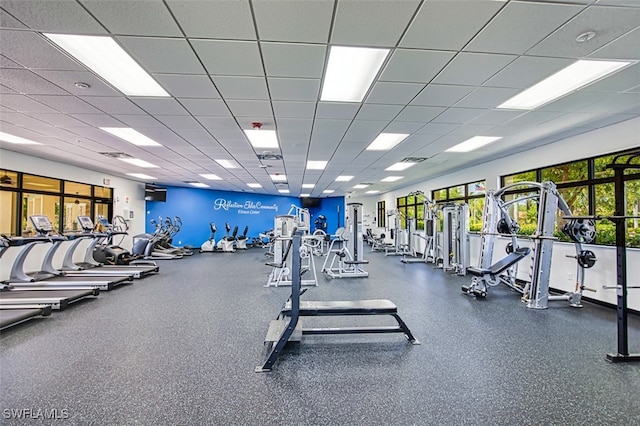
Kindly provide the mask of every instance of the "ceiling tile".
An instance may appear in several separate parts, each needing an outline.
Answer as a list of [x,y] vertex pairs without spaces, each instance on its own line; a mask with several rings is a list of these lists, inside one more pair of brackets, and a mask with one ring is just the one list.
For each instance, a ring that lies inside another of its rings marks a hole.
[[267,75],[273,77],[287,77],[318,78],[322,77],[327,47],[323,45],[297,44],[291,43],[270,43],[262,42],[260,45]]
[[[311,131],[313,124],[313,120],[307,119],[283,118],[279,118],[277,121],[277,126],[279,134],[282,133],[287,133],[291,134],[293,132],[298,133],[302,132],[308,135]],[[301,144],[301,139],[296,142]]]
[[174,99],[143,98],[139,98],[131,98],[132,101],[149,114],[156,115],[154,114],[163,115],[186,115],[187,111]]
[[156,118],[150,115],[144,114],[114,114],[113,117],[126,125],[130,127],[137,128],[153,128],[164,127],[164,125]]
[[43,104],[23,95],[15,94],[3,94],[0,98],[0,104],[3,106],[19,112],[32,112],[55,113],[58,111]]
[[146,114],[146,112],[141,109],[131,101],[129,99],[122,97],[85,96],[81,96],[81,99],[94,106],[103,112],[110,114]]
[[520,89],[487,87],[479,87],[456,104],[455,107],[482,108],[487,108],[491,109],[496,107],[508,99],[520,92]]
[[269,95],[264,77],[226,77],[218,76],[212,78],[215,84],[222,97],[226,99],[252,99],[265,100],[269,99]]
[[562,69],[574,62],[573,60],[564,58],[552,58],[538,57],[520,56],[485,82],[484,85],[495,87],[510,87],[524,89],[533,85]]
[[597,50],[589,56],[595,58],[625,60],[638,60],[638,56],[637,51],[640,44],[640,26],[610,43]]
[[331,44],[340,44],[352,46],[376,46],[391,47],[396,46],[409,21],[419,4],[418,0],[406,0],[398,2],[392,2],[380,0],[370,0],[366,2],[358,0],[341,0],[338,4],[331,39]]
[[350,120],[354,118],[360,107],[360,104],[331,102],[319,102],[316,113],[316,118],[325,119],[333,118],[334,119],[346,119]]
[[389,121],[396,117],[401,110],[403,109],[403,105],[392,105],[372,104],[368,104],[364,103],[358,112],[356,118],[359,120],[379,120],[383,121],[385,120]]
[[124,48],[146,71],[153,73],[162,73],[207,74],[194,53],[186,40],[181,39],[139,37],[129,37],[121,36],[116,39],[122,44]]
[[195,99],[179,98],[178,100],[189,113],[193,115],[210,116],[219,116],[228,117],[231,115],[229,110],[223,100],[219,99]]
[[199,40],[191,40],[192,45],[209,74],[235,76],[260,76],[264,75],[263,67],[257,42],[243,41]]
[[524,113],[521,111],[505,110],[490,110],[473,120],[472,124],[481,124],[502,125],[510,120],[522,115]]
[[272,101],[274,112],[276,118],[304,118],[313,119],[316,111],[316,102],[302,102],[280,101]]
[[320,80],[304,79],[268,78],[269,91],[273,100],[298,101],[315,101],[318,99],[320,86]]
[[420,50],[396,49],[390,59],[379,79],[381,81],[393,81],[406,82],[427,83],[431,81],[455,55],[455,52],[434,51]]
[[630,90],[640,85],[640,63],[636,63],[606,78],[600,80],[586,87],[581,91],[619,92]]
[[400,121],[394,121],[389,123],[389,125],[385,127],[384,132],[387,133],[394,133],[411,134],[417,132],[420,128],[424,126],[424,123],[420,122],[414,122],[408,121],[404,122]]
[[313,132],[314,134],[319,133],[338,133],[343,134],[348,128],[351,123],[351,120],[344,120],[322,119],[314,119]]
[[453,105],[465,96],[474,90],[473,86],[440,85],[437,84],[428,84],[411,103],[411,105],[430,106],[437,106],[448,107]]
[[[66,71],[44,70],[34,70],[39,76],[49,81],[68,92],[75,95],[100,96],[123,96],[120,92],[116,90],[89,71]],[[88,83],[88,88],[77,87],[74,83]]]
[[197,121],[191,116],[185,115],[156,115],[157,119],[168,127],[174,129],[198,129],[202,128],[201,124]]
[[521,54],[535,45],[582,10],[585,6],[561,4],[527,3],[511,1],[497,15],[464,49],[466,51]]
[[234,118],[226,117],[200,116],[194,117],[199,121],[201,125],[208,129],[238,129],[238,124]]
[[[85,69],[82,66],[74,61],[58,50],[42,36],[34,32],[5,30],[0,30],[0,50],[4,56],[25,67],[31,69],[41,69],[64,70],[77,71]],[[30,47],[27,49],[23,48],[26,46]]]
[[51,96],[35,95],[31,97],[35,100],[51,107],[62,113],[89,113],[98,114],[102,112],[88,104],[81,99],[74,96]]
[[188,37],[216,38],[221,39],[236,39],[255,40],[256,36],[251,12],[248,0],[237,0],[233,1],[223,0],[205,2],[200,0],[168,0],[166,3],[177,20],[179,25]]
[[288,0],[272,0],[268,1],[254,1],[252,5],[254,10],[258,34],[262,40],[300,42],[305,43],[326,43],[328,40],[334,5],[334,0],[315,0],[311,2],[292,2]]
[[74,117],[90,126],[97,128],[100,127],[117,127],[122,125],[122,123],[111,116],[103,113],[97,114],[83,114],[74,114]]
[[472,53],[459,53],[433,81],[434,83],[445,84],[474,85],[478,86],[482,84],[514,60],[517,56],[509,55],[483,54]]
[[0,69],[0,79],[3,85],[20,93],[30,95],[40,94],[61,95],[68,95],[69,93],[52,83],[44,79],[27,69],[11,68]]
[[154,74],[153,76],[158,83],[168,92],[174,97],[191,98],[220,98],[219,94],[209,77],[204,75],[188,75],[166,74]]
[[439,123],[443,123],[464,124],[473,120],[485,112],[485,111],[481,109],[461,108],[449,108],[432,121]]
[[179,37],[183,35],[163,2],[142,2],[135,0],[104,1],[100,0],[80,0],[83,5],[108,29],[110,33],[147,36],[158,36]]
[[271,116],[272,114],[271,105],[269,101],[260,101],[238,100],[230,100],[226,103],[234,116],[248,117]]
[[404,105],[408,103],[424,88],[424,84],[385,82],[376,82],[366,99],[366,102],[370,104],[397,104]]
[[413,122],[419,122],[425,124],[429,122],[442,113],[446,110],[446,108],[440,107],[418,106],[407,106],[395,119],[395,121],[402,122],[408,121]]
[[31,1],[15,0],[2,0],[2,7],[12,15],[30,28],[38,31],[72,33],[79,34],[106,34],[105,30],[79,3],[70,1],[29,0]]
[[[585,10],[554,33],[527,52],[527,54],[543,56],[580,58],[586,56],[604,45],[638,26],[640,22],[640,9],[634,8],[591,6]],[[587,31],[594,31],[597,36],[587,42],[578,43],[575,37]]]
[[447,50],[458,50],[465,46],[468,42],[505,3],[488,1],[484,2],[470,0],[466,1],[425,1],[400,43],[401,47]]

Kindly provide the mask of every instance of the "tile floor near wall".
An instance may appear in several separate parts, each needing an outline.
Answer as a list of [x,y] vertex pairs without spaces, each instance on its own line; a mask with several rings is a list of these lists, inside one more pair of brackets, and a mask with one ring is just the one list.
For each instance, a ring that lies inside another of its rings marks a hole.
[[[0,415],[4,424],[38,424],[42,419],[15,419],[18,412],[34,417],[55,411],[60,419],[43,423],[114,425],[450,425],[640,425],[640,364],[609,364],[604,355],[616,349],[616,310],[587,303],[579,310],[559,302],[542,311],[524,309],[516,294],[503,287],[492,288],[486,300],[475,300],[459,290],[471,278],[451,276],[426,264],[402,264],[399,257],[386,257],[381,253],[367,253],[369,278],[328,280],[319,272],[319,285],[302,296],[307,300],[391,299],[422,345],[412,346],[400,334],[305,337],[302,343],[287,349],[270,373],[253,372],[267,354],[262,344],[269,324],[288,297],[289,288],[264,288],[269,270],[262,248],[227,254],[199,254],[180,260],[162,262],[160,273],[45,317],[2,332],[0,340]],[[322,326],[347,324],[389,323],[387,318],[370,317],[361,319],[312,318],[306,324]],[[640,320],[630,318],[629,340],[631,351],[640,352]]]

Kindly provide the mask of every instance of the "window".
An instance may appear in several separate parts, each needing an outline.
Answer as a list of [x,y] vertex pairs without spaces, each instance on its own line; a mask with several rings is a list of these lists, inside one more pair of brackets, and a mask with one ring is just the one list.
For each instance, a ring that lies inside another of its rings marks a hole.
[[377,226],[380,227],[386,227],[386,214],[385,201],[379,201],[377,204]]
[[[523,181],[551,181],[556,184],[558,191],[569,207],[573,215],[588,215],[611,216],[615,211],[614,182],[613,184],[614,171],[606,167],[619,155],[624,155],[624,153],[610,154],[518,173],[501,177],[503,186]],[[637,216],[639,208],[638,201],[640,197],[640,169],[629,168],[625,170],[626,214],[630,216]],[[596,221],[596,244],[615,245],[615,224],[607,220]],[[531,224],[526,218],[535,218],[537,213],[537,206],[532,203],[525,205],[518,204],[518,219],[521,226],[521,232],[526,233]],[[630,219],[626,221],[627,227],[627,244],[631,247],[640,247],[640,224],[638,219]],[[522,195],[523,191],[515,188],[511,193]],[[556,232],[556,236],[565,239],[564,233]],[[555,223],[562,223],[559,215]]]
[[482,227],[482,219],[485,201],[486,181],[484,180],[453,186],[432,191],[432,199],[438,203],[454,202],[461,203],[465,203],[469,205],[470,214],[469,223],[469,229],[472,231],[480,231]]
[[397,198],[397,209],[400,213],[400,225],[402,229],[406,229],[407,225],[407,218],[415,218],[416,229],[424,229],[424,218],[423,197],[420,195],[409,195],[407,196]]
[[32,235],[33,230],[28,216],[35,215],[47,215],[57,232],[70,232],[79,231],[77,216],[86,215],[96,219],[98,215],[110,218],[113,210],[113,189],[110,188],[34,175],[6,170],[0,170],[0,233],[13,236],[21,235],[25,236]]

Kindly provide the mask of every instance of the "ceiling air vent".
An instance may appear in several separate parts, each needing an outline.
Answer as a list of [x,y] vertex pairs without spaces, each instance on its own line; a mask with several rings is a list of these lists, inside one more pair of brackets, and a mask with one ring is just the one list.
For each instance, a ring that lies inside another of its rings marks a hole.
[[271,152],[266,151],[261,154],[257,155],[260,160],[263,161],[275,161],[282,160],[283,158],[281,154],[278,154]]
[[127,154],[123,152],[100,152],[99,154],[112,158],[118,158],[116,159],[127,158],[132,158],[131,155]]
[[429,158],[425,157],[408,157],[403,159],[399,162],[404,162],[419,163],[427,160]]

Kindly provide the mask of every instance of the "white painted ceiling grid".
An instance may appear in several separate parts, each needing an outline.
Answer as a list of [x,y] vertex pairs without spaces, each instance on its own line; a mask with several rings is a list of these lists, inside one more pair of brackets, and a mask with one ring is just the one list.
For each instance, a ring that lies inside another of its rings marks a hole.
[[[580,58],[640,60],[640,1],[624,0],[508,1],[362,0],[216,0],[212,1],[168,0],[3,0],[0,4],[0,130],[46,144],[31,147],[0,142],[2,148],[118,175],[141,171],[155,176],[161,184],[185,185],[185,181],[203,181],[200,173],[216,173],[223,180],[207,182],[215,189],[252,192],[245,183],[256,182],[264,187],[256,192],[277,194],[278,189],[289,188],[293,197],[308,192],[317,197],[330,188],[337,195],[365,191],[352,189],[360,182],[372,183],[367,190],[387,191],[639,116],[640,112],[640,63],[533,111],[497,110],[498,104]],[[168,99],[127,97],[52,45],[41,33],[46,32],[111,36],[172,95]],[[319,98],[329,49],[334,45],[374,47],[392,49],[385,64],[362,103],[320,102]],[[263,122],[263,129],[277,130],[282,160],[258,159],[265,150],[253,149],[242,132],[254,122]],[[130,126],[161,143],[163,147],[136,147],[98,129],[104,127]],[[504,136],[501,140],[469,154],[450,154],[442,151],[474,135]],[[390,152],[364,150],[381,131],[411,135]],[[408,156],[429,158],[400,174],[405,178],[393,183],[379,181],[389,174],[384,169]],[[160,168],[143,170],[118,160],[106,158],[99,152],[123,152],[155,164]],[[306,160],[328,160],[325,171],[305,170]],[[226,170],[215,159],[235,160],[242,168]],[[594,39],[579,44],[575,37],[590,30],[596,32]],[[273,183],[269,174],[287,174],[287,185]],[[334,182],[338,175],[356,176],[350,182]],[[90,88],[77,88],[75,82],[86,82]],[[302,189],[302,184],[316,184],[312,190]]]

